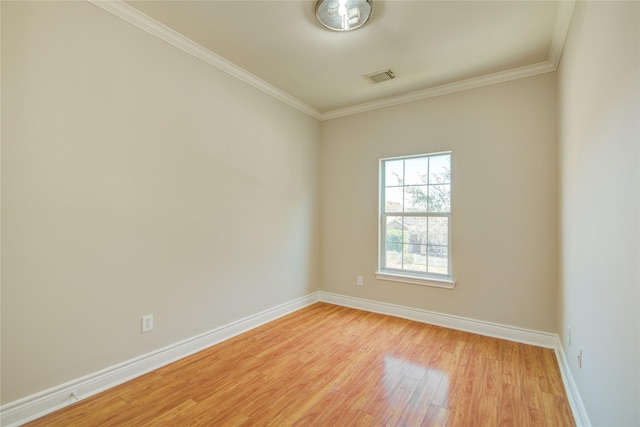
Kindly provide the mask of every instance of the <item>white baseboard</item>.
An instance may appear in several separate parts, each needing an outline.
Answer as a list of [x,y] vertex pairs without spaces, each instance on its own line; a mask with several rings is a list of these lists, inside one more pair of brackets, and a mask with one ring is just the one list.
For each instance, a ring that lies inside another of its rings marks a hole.
[[182,341],[63,384],[4,405],[0,409],[0,425],[7,427],[18,426],[93,395],[173,362],[295,311],[319,301],[318,291],[308,295],[277,306],[228,324],[194,337]]
[[334,294],[319,291],[320,301],[393,316],[430,324],[502,339],[549,348],[555,348],[557,335],[555,334],[531,330],[457,316],[391,304]]
[[554,348],[558,362],[560,371],[567,395],[576,423],[577,427],[591,427],[592,425],[589,419],[584,405],[575,382],[572,376],[561,341],[558,337],[556,346]]
[[588,417],[575,383],[571,375],[558,335],[418,309],[319,291],[266,310],[220,327],[205,333],[52,388],[4,405],[0,409],[0,425],[7,427],[18,426],[76,402],[173,362],[319,301],[407,319],[416,321],[542,347],[554,349],[573,414],[578,427],[591,427]]

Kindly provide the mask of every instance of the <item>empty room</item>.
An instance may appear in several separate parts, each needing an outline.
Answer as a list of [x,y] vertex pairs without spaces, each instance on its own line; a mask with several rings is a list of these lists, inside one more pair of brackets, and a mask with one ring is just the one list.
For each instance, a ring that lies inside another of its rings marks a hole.
[[640,1],[410,1],[398,0],[120,1],[1,1],[1,281],[0,426],[73,426],[640,426]]

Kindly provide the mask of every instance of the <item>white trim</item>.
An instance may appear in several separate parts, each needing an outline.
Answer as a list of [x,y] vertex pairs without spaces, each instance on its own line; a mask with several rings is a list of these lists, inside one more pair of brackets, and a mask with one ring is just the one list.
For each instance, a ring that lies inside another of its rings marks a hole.
[[517,68],[487,75],[438,86],[402,95],[395,96],[350,107],[335,110],[321,114],[320,120],[323,121],[352,115],[379,109],[422,100],[435,97],[482,87],[546,73],[556,71],[556,69],[550,62],[546,61],[541,63]]
[[306,296],[296,299],[222,326],[207,332],[96,372],[49,389],[6,404],[0,407],[0,425],[8,427],[17,426],[40,417],[105,390],[195,353],[223,341],[319,301],[318,291]]
[[573,378],[559,337],[557,337],[555,349],[554,348],[558,362],[559,368],[567,395],[574,417],[577,427],[591,427],[592,425],[590,421],[576,384]]
[[456,282],[449,278],[421,277],[417,277],[401,274],[393,274],[379,271],[375,273],[376,278],[381,280],[398,282],[412,284],[442,288],[447,289],[454,289]]
[[549,60],[551,64],[553,64],[554,69],[557,70],[565,43],[574,9],[575,4],[575,0],[564,0],[559,2],[551,45],[549,53]]
[[556,71],[558,66],[573,12],[575,0],[562,0],[559,5],[548,60],[540,63],[438,86],[418,91],[322,113],[312,107],[261,79],[139,11],[120,0],[85,0],[90,3],[118,17],[192,55],[261,91],[318,120],[323,121],[440,96],[513,80]]
[[197,58],[267,94],[304,113],[319,120],[322,114],[317,110],[227,60],[161,23],[144,14],[120,0],[85,0],[90,3],[122,19]]
[[556,334],[532,330],[472,319],[464,317],[435,312],[375,301],[324,292],[320,290],[319,295],[320,301],[363,310],[407,319],[425,323],[502,339],[549,348],[555,348],[556,342]]

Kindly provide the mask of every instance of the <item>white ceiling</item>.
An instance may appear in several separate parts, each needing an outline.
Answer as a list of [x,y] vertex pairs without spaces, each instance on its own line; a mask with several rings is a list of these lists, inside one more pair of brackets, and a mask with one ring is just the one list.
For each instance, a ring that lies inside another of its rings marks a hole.
[[[362,29],[344,33],[327,30],[315,20],[315,0],[205,1],[168,0],[159,1],[126,1],[133,8],[235,65],[251,79],[255,77],[307,106],[320,117],[338,116],[391,103],[399,103],[462,89],[555,70],[571,15],[573,1],[425,1],[373,0],[373,16]],[[395,71],[396,79],[374,84],[364,76],[388,67]]]

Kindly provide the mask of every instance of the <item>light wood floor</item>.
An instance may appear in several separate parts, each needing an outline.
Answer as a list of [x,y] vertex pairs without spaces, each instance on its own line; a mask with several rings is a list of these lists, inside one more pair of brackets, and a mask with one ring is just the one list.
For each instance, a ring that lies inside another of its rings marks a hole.
[[575,426],[552,350],[535,347],[322,303],[318,303],[42,418],[28,426],[379,426]]

